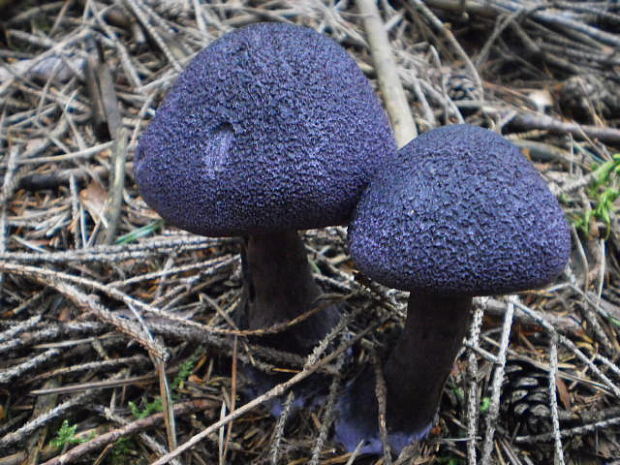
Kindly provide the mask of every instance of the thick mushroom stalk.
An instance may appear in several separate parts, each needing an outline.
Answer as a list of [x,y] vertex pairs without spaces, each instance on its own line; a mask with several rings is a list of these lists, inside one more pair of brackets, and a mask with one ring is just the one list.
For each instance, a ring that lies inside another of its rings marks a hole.
[[[469,324],[472,298],[467,296],[447,296],[413,292],[409,297],[406,323],[401,336],[393,348],[384,365],[383,372],[386,388],[386,422],[388,430],[388,440],[393,451],[398,453],[412,441],[424,438],[432,426],[444,386],[460,348]],[[354,383],[341,404],[340,417],[336,426],[336,434],[347,450],[353,450],[360,440],[367,439],[367,444],[362,448],[363,453],[380,454],[383,448],[379,438],[379,429],[377,417],[377,402],[374,392],[375,378],[367,369]]]
[[398,432],[404,431],[419,436],[428,431],[438,407],[443,388],[460,348],[470,320],[472,297],[450,296],[412,293],[409,297],[407,319],[403,333],[384,366],[384,376],[388,392],[387,399],[387,420],[391,431]]
[[[245,241],[244,283],[246,292],[245,313],[247,320],[247,327],[252,330],[270,328],[277,324],[293,320],[316,306],[321,291],[313,279],[304,245],[296,231],[284,231],[270,234],[249,236]],[[317,342],[321,340],[333,326],[337,320],[335,308],[330,306],[311,316],[281,333],[261,337],[266,344],[279,349],[306,355]]]

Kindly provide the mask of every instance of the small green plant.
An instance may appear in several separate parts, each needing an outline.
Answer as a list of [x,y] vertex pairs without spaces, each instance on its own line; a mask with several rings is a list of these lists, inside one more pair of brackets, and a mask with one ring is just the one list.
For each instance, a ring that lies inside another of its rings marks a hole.
[[108,456],[107,461],[108,465],[123,465],[129,463],[134,463],[129,460],[129,458],[136,449],[136,446],[131,437],[122,437],[115,442]]
[[80,444],[89,441],[94,435],[94,433],[87,437],[77,437],[76,435],[77,425],[70,425],[66,418],[57,432],[56,437],[49,442],[54,447],[59,448],[63,448],[70,445]]
[[171,391],[177,391],[183,388],[185,383],[191,374],[197,362],[200,355],[201,351],[196,351],[185,361],[179,366],[179,371],[172,382],[171,387]]
[[491,398],[489,397],[484,397],[481,399],[480,406],[480,412],[483,413],[487,413],[490,407],[491,403]]
[[129,407],[131,412],[134,417],[138,419],[142,419],[147,417],[155,413],[163,411],[162,401],[160,397],[156,397],[153,401],[146,403],[143,407],[139,407],[135,402],[131,401],[128,402]]
[[[173,400],[177,397],[176,392],[183,388],[184,384],[191,374],[202,352],[202,348],[194,352],[189,358],[180,365],[179,370],[172,382],[170,386]],[[161,397],[158,396],[153,399],[153,401],[145,403],[143,407],[138,406],[135,402],[129,400],[128,405],[133,416],[138,419],[142,419],[147,417],[154,413],[163,411],[163,406]]]
[[596,180],[588,190],[588,196],[593,203],[594,207],[573,219],[573,224],[586,235],[590,234],[592,220],[596,220],[602,222],[606,228],[606,236],[608,236],[611,230],[611,216],[616,209],[616,201],[620,196],[620,153],[612,155],[612,159],[595,168],[594,172]]
[[451,388],[453,393],[460,402],[464,402],[465,400],[465,394],[464,390],[461,387],[455,386]]

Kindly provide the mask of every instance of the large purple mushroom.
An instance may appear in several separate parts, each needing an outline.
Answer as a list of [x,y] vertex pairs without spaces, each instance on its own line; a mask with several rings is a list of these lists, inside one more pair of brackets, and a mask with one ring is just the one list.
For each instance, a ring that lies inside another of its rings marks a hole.
[[[384,112],[369,83],[351,57],[335,42],[308,28],[276,23],[260,23],[239,29],[225,35],[211,44],[194,59],[178,79],[140,140],[136,155],[135,176],[144,199],[168,222],[188,231],[207,236],[244,236],[245,318],[248,329],[263,329],[294,318],[312,308],[320,292],[312,277],[304,245],[296,231],[346,223],[358,199],[376,168],[395,153],[395,143]],[[272,346],[302,354],[307,353],[333,325],[337,316],[333,307],[268,340]]]
[[[387,390],[386,419],[391,447],[398,452],[407,444],[426,435],[432,425],[444,385],[460,347],[469,322],[472,296],[510,293],[543,286],[555,278],[564,268],[570,252],[570,231],[561,209],[539,174],[514,145],[492,131],[466,125],[456,125],[430,131],[418,137],[400,150],[396,160],[381,170],[361,198],[349,230],[350,253],[362,272],[384,285],[410,292],[407,319],[403,333],[388,357],[383,368]],[[342,400],[335,433],[349,451],[361,440],[366,439],[365,452],[378,453],[382,449],[377,425],[373,378],[366,373],[355,381]]]

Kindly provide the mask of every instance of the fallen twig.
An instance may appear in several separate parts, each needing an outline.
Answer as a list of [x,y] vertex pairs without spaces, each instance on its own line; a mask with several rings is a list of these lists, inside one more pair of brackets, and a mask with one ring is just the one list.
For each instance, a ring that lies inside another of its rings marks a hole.
[[[151,428],[164,420],[164,413],[157,413],[146,418],[134,421],[122,427],[104,434],[99,435],[88,442],[78,445],[62,455],[50,460],[41,465],[61,465],[71,463],[87,454],[100,449],[103,447],[131,434]],[[173,406],[174,415],[180,415],[199,410],[203,410],[211,405],[211,402],[207,400],[196,400],[179,404]]]
[[357,5],[362,15],[373,60],[377,74],[377,78],[384,98],[384,102],[394,130],[396,140],[399,146],[403,146],[417,135],[417,131],[402,84],[400,80],[392,52],[387,33],[374,0],[358,0]]

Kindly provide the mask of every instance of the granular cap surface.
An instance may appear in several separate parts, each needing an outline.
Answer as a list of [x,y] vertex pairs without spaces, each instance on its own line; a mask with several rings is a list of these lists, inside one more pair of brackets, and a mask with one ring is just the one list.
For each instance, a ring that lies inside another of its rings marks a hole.
[[267,233],[278,230],[317,228],[346,222],[374,170],[395,153],[395,143],[384,112],[369,83],[352,58],[335,42],[310,29],[277,23],[260,23],[236,30],[218,39],[198,55],[180,76],[142,137],[137,151],[135,172],[141,193],[149,205],[175,226],[204,235],[233,235]]
[[466,125],[456,125],[433,130],[419,136],[398,152],[397,160],[380,172],[363,195],[357,208],[349,231],[350,253],[363,272],[385,285],[399,289],[430,293],[480,295],[509,293],[545,285],[559,274],[567,262],[570,250],[570,234],[563,212],[542,178],[533,166],[514,145],[492,131]]

